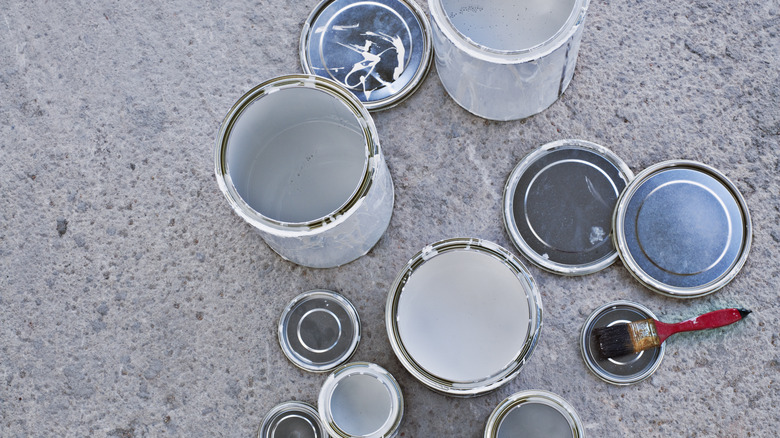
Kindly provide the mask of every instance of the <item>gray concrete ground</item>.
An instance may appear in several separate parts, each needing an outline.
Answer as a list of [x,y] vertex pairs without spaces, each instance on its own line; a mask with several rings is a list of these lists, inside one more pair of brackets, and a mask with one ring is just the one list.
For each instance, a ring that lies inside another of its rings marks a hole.
[[[433,70],[416,94],[398,107],[374,115],[396,188],[395,212],[386,234],[369,254],[339,269],[305,269],[282,260],[229,208],[213,176],[213,142],[223,116],[236,99],[254,85],[277,75],[301,72],[297,47],[302,24],[317,1],[25,1],[0,3],[0,437],[109,436],[251,436],[270,407],[290,399],[314,402],[326,376],[299,371],[282,356],[274,330],[284,304],[302,291],[320,287],[339,291],[356,303],[365,333],[354,359],[376,362],[396,375],[407,398],[403,437],[479,437],[490,412],[504,397],[523,389],[544,389],[560,394],[576,407],[589,437],[684,436],[696,437],[775,436],[780,425],[780,307],[777,296],[780,259],[780,6],[776,0],[663,2],[606,0],[591,3],[574,80],[564,96],[549,109],[524,121],[493,123],[470,115],[449,98]],[[581,278],[563,278],[529,267],[539,284],[546,313],[540,345],[519,376],[497,392],[474,399],[452,399],[427,390],[404,370],[391,351],[384,327],[384,301],[395,274],[423,245],[447,237],[472,236],[492,240],[514,251],[501,223],[500,206],[503,183],[518,160],[539,145],[562,138],[584,138],[610,147],[637,172],[658,161],[685,158],[709,163],[730,177],[747,199],[753,219],[754,247],[742,272],[725,288],[709,297],[685,301],[662,297],[642,287],[619,262],[604,271]],[[729,329],[674,338],[659,370],[646,382],[624,388],[604,384],[585,369],[577,343],[580,327],[591,310],[614,299],[637,300],[671,321],[734,304],[755,311],[747,320]]]

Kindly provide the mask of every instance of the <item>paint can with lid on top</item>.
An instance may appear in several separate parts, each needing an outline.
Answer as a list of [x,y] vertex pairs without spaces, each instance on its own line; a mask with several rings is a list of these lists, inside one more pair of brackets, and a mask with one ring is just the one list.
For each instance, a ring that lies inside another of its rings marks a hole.
[[260,84],[241,97],[224,119],[217,138],[215,158],[215,169],[218,185],[235,212],[258,231],[269,246],[282,257],[300,265],[319,268],[335,267],[352,261],[368,252],[382,236],[390,221],[393,205],[393,183],[379,144],[377,131],[369,113],[353,94],[329,79],[308,75],[290,75],[276,78]]
[[440,241],[427,246],[413,257],[401,271],[391,287],[386,304],[385,317],[387,332],[394,352],[408,372],[430,389],[448,395],[467,397],[485,394],[507,383],[516,376],[529,358],[538,342],[542,321],[542,304],[536,284],[525,266],[509,251],[492,242],[473,238],[456,238]]
[[579,417],[571,404],[556,394],[550,392],[538,390],[529,390],[516,393],[501,402],[490,415],[485,429],[484,438],[513,438],[521,436],[525,438],[581,438],[585,436],[584,427]]
[[428,0],[431,17],[436,67],[441,82],[452,98],[465,109],[478,116],[495,120],[511,120],[525,118],[540,112],[556,101],[569,85],[573,75],[589,0],[504,0],[487,2],[472,0]]
[[256,434],[256,438],[328,438],[328,435],[319,417],[318,412],[314,407],[306,403],[295,401],[281,403],[269,411],[264,418]]

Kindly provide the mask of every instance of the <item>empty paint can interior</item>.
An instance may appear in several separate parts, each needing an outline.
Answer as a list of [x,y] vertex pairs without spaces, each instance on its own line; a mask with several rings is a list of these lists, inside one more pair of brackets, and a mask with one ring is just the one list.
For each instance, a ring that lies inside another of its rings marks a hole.
[[437,72],[444,87],[455,101],[475,115],[494,120],[509,120],[525,118],[540,112],[555,102],[568,86],[573,74],[589,0],[550,0],[545,2],[529,0],[506,0],[487,2],[472,0],[429,0]]
[[288,260],[310,267],[333,267],[349,262],[364,254],[378,241],[389,223],[393,202],[392,181],[381,151],[375,126],[366,109],[351,93],[333,81],[308,75],[294,75],[276,78],[261,84],[243,96],[228,113],[217,136],[216,173],[219,186],[236,212],[257,229],[271,248]]
[[517,393],[507,398],[498,405],[489,418],[485,431],[484,438],[512,438],[521,436],[527,438],[584,438],[584,427],[575,410],[570,404],[558,395],[546,391],[530,390]]
[[496,389],[516,376],[535,348],[541,328],[542,311],[540,297],[535,282],[520,261],[505,249],[493,243],[478,239],[449,239],[429,245],[411,259],[398,276],[391,288],[386,305],[386,326],[393,350],[405,368],[417,379],[432,390],[455,396],[476,396]]
[[379,365],[363,362],[353,362],[337,368],[328,378],[321,389],[318,402],[320,418],[331,437],[344,438],[360,437],[365,438],[391,438],[397,436],[404,410],[403,398],[399,385],[393,376]]

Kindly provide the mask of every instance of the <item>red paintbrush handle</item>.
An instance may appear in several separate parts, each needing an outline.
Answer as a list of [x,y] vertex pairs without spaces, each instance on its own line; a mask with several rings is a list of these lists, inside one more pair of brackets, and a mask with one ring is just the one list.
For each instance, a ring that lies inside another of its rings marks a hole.
[[655,321],[657,333],[661,343],[671,335],[676,333],[716,328],[728,325],[740,320],[750,312],[748,311],[732,308],[728,309],[722,309],[707,313],[689,320],[673,324],[664,323],[659,321]]

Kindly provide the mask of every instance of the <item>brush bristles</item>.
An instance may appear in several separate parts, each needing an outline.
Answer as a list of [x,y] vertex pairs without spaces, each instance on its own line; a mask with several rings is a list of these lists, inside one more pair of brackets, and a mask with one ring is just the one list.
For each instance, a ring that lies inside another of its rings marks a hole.
[[633,354],[635,350],[628,324],[617,324],[610,327],[600,327],[593,330],[592,334],[596,339],[599,345],[599,349],[602,355],[607,358],[623,356]]

